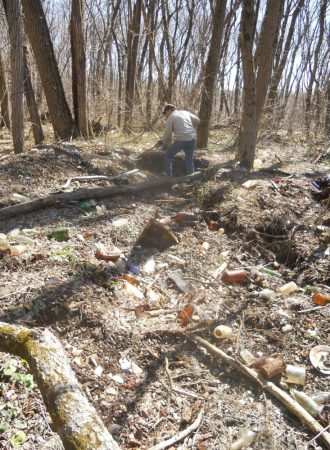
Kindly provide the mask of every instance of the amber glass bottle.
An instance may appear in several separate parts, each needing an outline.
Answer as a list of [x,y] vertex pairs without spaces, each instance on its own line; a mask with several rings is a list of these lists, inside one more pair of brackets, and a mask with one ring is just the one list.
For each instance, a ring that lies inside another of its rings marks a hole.
[[198,221],[198,216],[192,214],[180,212],[174,216],[171,217],[171,220],[180,223],[178,222],[189,221]]
[[227,283],[234,283],[240,281],[244,281],[246,278],[247,277],[247,273],[243,270],[232,270],[230,271],[225,271],[223,274],[223,281],[225,281]]
[[317,304],[321,306],[324,306],[330,303],[330,296],[328,295],[317,293],[313,295],[313,301]]

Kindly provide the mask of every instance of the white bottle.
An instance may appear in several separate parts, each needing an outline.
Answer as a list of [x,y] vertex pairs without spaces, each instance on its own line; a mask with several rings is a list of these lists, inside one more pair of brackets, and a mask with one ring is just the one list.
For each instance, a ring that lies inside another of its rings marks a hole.
[[31,199],[25,196],[15,193],[13,193],[11,199],[16,202],[19,203],[23,203],[32,201],[31,200]]
[[256,439],[258,432],[255,428],[248,428],[250,429],[243,430],[237,440],[232,443],[230,447],[230,450],[239,450],[243,448],[247,447]]
[[260,292],[259,291],[259,296],[261,299],[274,300],[276,295],[277,294],[273,291],[269,289],[265,289]]

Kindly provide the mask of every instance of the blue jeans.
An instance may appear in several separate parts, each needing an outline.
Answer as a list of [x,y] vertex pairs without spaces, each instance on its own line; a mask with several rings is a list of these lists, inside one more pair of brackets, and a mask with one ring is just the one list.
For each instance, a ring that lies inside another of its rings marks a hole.
[[183,150],[185,154],[185,158],[187,175],[194,173],[194,153],[196,144],[196,140],[192,140],[190,141],[176,141],[172,144],[168,148],[165,153],[164,160],[164,170],[166,174],[170,177],[172,177],[172,160],[174,156],[182,150]]

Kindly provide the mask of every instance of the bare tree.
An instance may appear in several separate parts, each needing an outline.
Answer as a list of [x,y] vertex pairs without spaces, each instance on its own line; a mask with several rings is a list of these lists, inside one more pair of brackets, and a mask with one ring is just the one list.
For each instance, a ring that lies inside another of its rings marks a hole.
[[126,78],[125,103],[124,124],[123,129],[124,133],[130,134],[132,131],[132,123],[133,105],[135,85],[135,80],[137,65],[138,48],[140,35],[141,13],[141,4],[142,0],[136,0],[130,22],[129,24],[127,42],[127,67]]
[[53,48],[45,15],[40,0],[21,0],[25,19],[25,24],[27,35],[31,45],[38,68],[48,107],[51,120],[56,138],[67,139],[71,135],[73,128],[73,121],[69,107],[66,99]]
[[220,50],[227,0],[216,0],[215,6],[212,10],[213,24],[212,34],[208,56],[205,69],[205,77],[203,85],[203,90],[199,115],[201,122],[198,128],[197,148],[202,148],[207,146],[209,130],[210,126],[214,93],[215,84],[219,67]]
[[12,117],[12,132],[14,152],[16,154],[22,153],[24,149],[24,133],[23,110],[23,83],[24,77],[23,54],[23,37],[21,15],[21,9],[19,0],[3,0],[3,4],[7,18],[11,47],[11,76],[12,80],[11,95]]
[[89,133],[88,124],[88,112],[87,91],[86,62],[85,45],[83,20],[85,3],[85,0],[72,0],[70,28],[71,41],[72,61],[72,80],[73,102],[75,120],[81,136],[88,137]]
[[1,109],[2,121],[0,125],[5,126],[9,129],[11,129],[10,114],[9,103],[9,99],[7,83],[4,57],[3,52],[0,46],[0,97]]

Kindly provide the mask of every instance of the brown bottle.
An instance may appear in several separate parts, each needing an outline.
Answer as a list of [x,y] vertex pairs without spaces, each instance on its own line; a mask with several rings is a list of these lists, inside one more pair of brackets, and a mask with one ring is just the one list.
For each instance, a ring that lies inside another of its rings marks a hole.
[[317,304],[321,306],[324,306],[330,303],[330,296],[328,295],[317,293],[313,295],[313,301]]
[[130,284],[135,285],[139,285],[140,283],[140,281],[135,277],[131,275],[126,273],[122,273],[121,276],[121,278],[129,282]]
[[183,221],[198,221],[198,216],[192,214],[180,212],[174,216],[171,217],[171,220],[175,222],[179,223]]
[[219,230],[220,226],[216,221],[213,221],[211,220],[208,225],[208,229],[212,231],[216,231]]
[[247,273],[243,270],[233,270],[229,271],[225,271],[223,274],[223,281],[227,283],[234,283],[239,281],[243,281],[246,279],[247,275]]

